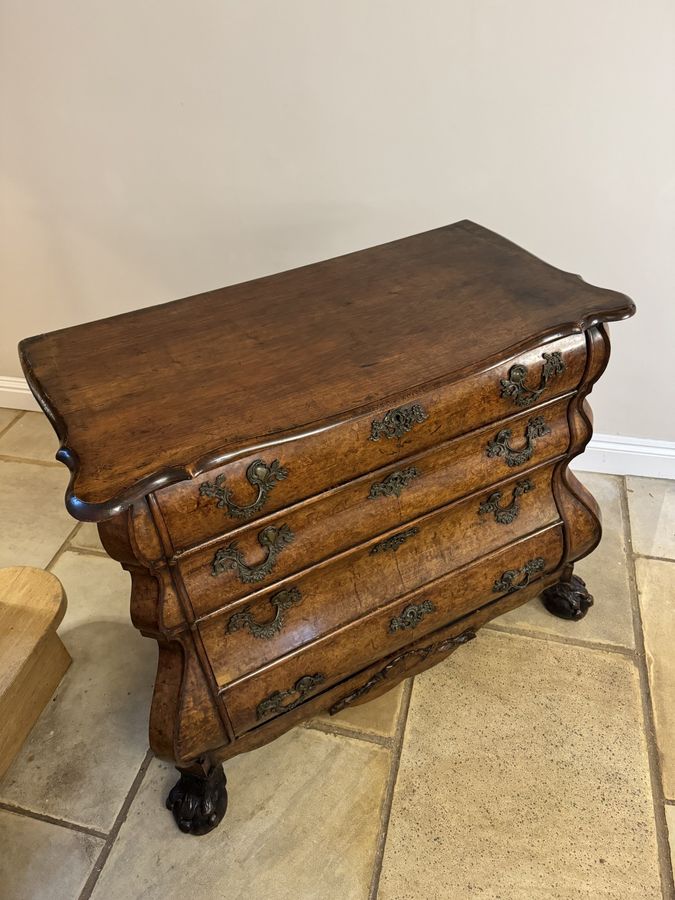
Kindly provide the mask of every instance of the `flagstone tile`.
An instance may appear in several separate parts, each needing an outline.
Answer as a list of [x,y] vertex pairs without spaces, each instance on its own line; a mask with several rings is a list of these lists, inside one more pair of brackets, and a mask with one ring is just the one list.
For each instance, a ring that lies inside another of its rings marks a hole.
[[63,827],[0,809],[0,896],[5,900],[76,900],[99,854],[104,842],[98,838]]
[[636,553],[647,556],[662,557],[675,560],[675,481],[630,477],[626,477],[628,504],[633,548]]
[[21,411],[19,410],[4,408],[0,408],[0,432],[4,431],[7,427],[21,415]]
[[27,412],[0,437],[0,454],[47,462],[55,462],[55,454],[59,447],[59,442],[55,432],[45,415],[40,412]]
[[659,900],[661,891],[647,749],[644,737],[638,674],[633,661],[620,654],[484,630],[475,642],[415,679],[384,856],[378,900],[470,898],[522,900],[590,897],[599,900]]
[[661,762],[664,795],[675,801],[675,659],[673,652],[675,645],[675,562],[638,558],[636,562],[636,575],[643,628],[657,743]]
[[96,551],[105,552],[99,536],[98,529],[96,525],[92,523],[82,523],[78,528],[75,534],[70,540],[70,546],[79,549],[90,551]]
[[402,701],[405,681],[401,683],[382,696],[367,703],[347,708],[333,716],[327,713],[321,715],[310,721],[327,724],[332,724],[351,731],[375,735],[383,737],[392,737],[396,731]]
[[666,814],[667,826],[669,834],[669,843],[672,870],[675,871],[675,806],[666,804],[665,810]]
[[156,644],[140,635],[129,620],[130,578],[117,563],[104,557],[65,552],[52,570],[64,585],[69,606],[58,632],[74,661],[49,704],[34,727],[25,745],[0,784],[0,800],[105,832],[110,829],[148,749],[148,716],[157,658]]
[[219,828],[200,838],[181,834],[163,802],[177,775],[170,765],[154,760],[131,807],[92,896],[96,900],[128,900],[129,896],[153,900],[187,896],[210,900],[367,900],[378,837],[381,808],[390,766],[390,751],[373,743],[298,727],[267,746],[229,761],[225,766],[230,793],[229,808]]
[[28,463],[0,460],[0,525],[2,536],[0,543],[0,567],[26,565],[45,568],[73,529],[75,523],[65,510],[64,497],[68,481],[68,471],[63,467],[51,467]]

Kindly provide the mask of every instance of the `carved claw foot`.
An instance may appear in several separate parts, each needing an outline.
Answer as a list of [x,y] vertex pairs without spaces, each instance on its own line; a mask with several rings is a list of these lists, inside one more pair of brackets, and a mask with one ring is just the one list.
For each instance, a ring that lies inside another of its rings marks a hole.
[[204,835],[216,828],[225,815],[228,800],[226,786],[226,778],[221,764],[213,768],[208,777],[201,777],[183,771],[179,780],[171,790],[166,801],[167,808],[171,811],[181,832],[197,835]]
[[578,575],[571,575],[568,580],[561,581],[544,590],[541,595],[542,602],[549,612],[561,618],[572,620],[579,620],[583,618],[588,610],[593,604],[593,597],[588,591],[584,582]]

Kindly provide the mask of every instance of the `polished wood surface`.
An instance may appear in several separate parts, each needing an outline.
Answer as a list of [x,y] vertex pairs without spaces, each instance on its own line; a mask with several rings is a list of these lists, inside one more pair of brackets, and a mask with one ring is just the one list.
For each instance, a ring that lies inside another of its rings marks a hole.
[[295,270],[178,301],[28,339],[20,345],[25,375],[63,442],[59,456],[73,471],[68,507],[77,518],[99,520],[157,488],[212,467],[232,455],[349,418],[428,383],[477,371],[537,342],[581,331],[597,321],[620,319],[632,314],[633,303],[625,296],[588,285],[575,276],[553,268],[490,231],[467,221]]
[[[402,595],[394,602],[332,633],[303,650],[293,654],[225,689],[224,697],[236,734],[258,726],[261,720],[275,714],[259,716],[258,705],[276,690],[290,688],[305,675],[319,673],[323,678],[310,693],[317,693],[397,649],[445,624],[481,607],[506,594],[507,590],[494,591],[495,584],[505,572],[513,568],[520,569],[533,559],[542,558],[545,566],[539,571],[539,577],[556,570],[562,558],[563,542],[562,527],[553,526],[530,537],[514,543],[465,567],[460,567],[449,576],[408,595]],[[427,614],[415,629],[390,631],[390,622],[412,603],[419,604],[429,599],[435,608]]]
[[[472,497],[408,521],[373,537],[341,554],[310,564],[300,572],[272,585],[256,590],[254,585],[237,603],[228,603],[216,577],[210,576],[210,557],[191,557],[193,578],[182,576],[197,617],[211,611],[208,605],[218,603],[218,610],[235,611],[254,602],[259,616],[270,597],[280,590],[295,587],[307,601],[314,596],[322,598],[315,613],[314,628],[320,628],[322,616],[347,616],[350,608],[355,614],[360,610],[365,611],[393,596],[405,593],[471,558],[509,541],[511,537],[537,528],[558,517],[551,493],[551,468],[544,468],[528,475],[532,489],[520,499],[518,517],[508,525],[499,525],[492,516],[479,516],[480,505],[493,493],[493,487]],[[503,484],[503,491],[510,495],[518,481]],[[329,604],[341,608],[339,612],[329,612],[325,609]],[[349,596],[348,608],[338,598]],[[394,548],[388,550],[386,544],[394,538]],[[296,618],[292,611],[287,618]],[[301,612],[301,603],[295,613]]]
[[[426,473],[432,485],[430,489],[425,487],[423,475],[409,483],[410,497],[404,488],[400,497],[368,499],[372,481],[354,483],[322,500],[287,510],[237,533],[209,543],[205,548],[179,555],[177,568],[186,585],[196,615],[202,614],[279,582],[308,567],[369,541],[373,543],[387,532],[399,529],[402,522],[414,522],[419,528],[427,527],[428,515],[418,522],[418,516],[490,484],[496,484],[525,469],[564,454],[568,448],[567,401],[557,401],[542,414],[552,430],[538,441],[529,465],[508,467],[501,458],[489,458],[485,451],[488,441],[497,431],[492,427],[451,443],[443,455],[446,467],[434,472],[435,459],[408,460],[420,473]],[[238,571],[229,569],[214,577],[212,563],[219,552],[236,544],[236,550],[250,568],[262,567],[270,552],[260,544],[260,536],[269,527],[290,529],[294,539],[279,551],[269,574],[253,583],[243,582]],[[512,422],[514,434],[521,436],[531,416],[527,413]],[[412,493],[419,482],[418,495]]]
[[65,448],[58,456],[73,473],[66,503],[76,517],[97,519],[104,548],[132,574],[132,622],[160,647],[149,740],[155,753],[178,764],[182,777],[167,800],[181,829],[200,835],[215,827],[227,808],[221,761],[270,741],[303,719],[365,701],[455,652],[487,621],[539,593],[548,609],[566,618],[580,619],[594,601],[572,567],[600,541],[600,514],[594,500],[569,472],[569,463],[587,444],[593,430],[586,398],[610,359],[606,322],[633,314],[632,301],[557,270],[483,228],[465,222],[314,266],[24,342],[22,354],[31,385],[55,424]]
[[[522,497],[522,506],[517,517],[509,524],[497,522],[492,514],[480,515],[480,507],[493,493],[492,489],[438,512],[407,523],[406,528],[415,527],[419,531],[394,551],[371,554],[378,538],[343,556],[312,567],[278,585],[244,599],[200,620],[200,630],[217,682],[221,685],[307,644],[349,622],[359,620],[373,610],[504,545],[558,520],[558,511],[551,491],[552,465],[530,473],[531,491]],[[275,617],[274,599],[281,591],[294,591],[299,597],[281,614],[282,625],[272,637],[258,638],[250,627],[230,628],[234,616],[242,620],[242,611],[256,623],[266,623]],[[515,479],[502,487],[510,495],[519,480]],[[200,594],[197,588],[192,595],[199,600]],[[342,597],[349,597],[349,603],[339,602]]]
[[[442,498],[447,478],[459,487],[471,469],[486,465],[499,466],[498,460],[485,460],[478,443],[481,436],[465,437],[472,429],[517,415],[522,409],[510,398],[501,396],[501,381],[514,366],[523,365],[528,369],[528,379],[536,383],[542,367],[542,352],[559,353],[566,369],[550,382],[540,399],[540,404],[573,390],[582,378],[586,363],[586,344],[584,336],[576,335],[532,349],[479,375],[415,395],[413,400],[425,410],[427,417],[397,439],[370,441],[373,421],[381,421],[386,408],[301,440],[277,445],[157,492],[157,501],[176,551],[215,535],[227,534],[278,509],[286,508],[303,499],[319,495],[325,503],[330,489],[347,481],[352,490],[362,490],[354,480],[366,473],[372,474],[371,481],[382,480],[400,467],[399,460],[408,459],[407,465],[419,465],[422,475],[402,492],[401,501],[404,513],[407,499],[424,489],[430,503],[432,491]],[[215,486],[220,478],[241,505],[257,497],[246,477],[246,469],[259,457],[269,466],[277,459],[287,472],[281,480],[273,482],[261,509],[241,519],[230,514],[214,497],[204,496],[205,485]],[[333,498],[334,509],[321,509],[321,515],[331,516],[345,500],[343,495]],[[538,460],[550,442],[546,436],[536,446]],[[539,411],[548,418],[557,416],[560,405]],[[471,473],[481,483],[492,480],[487,471]],[[516,434],[523,426],[517,421],[509,424]],[[433,478],[432,471],[449,466],[453,471],[439,472]],[[445,443],[459,436],[462,442]],[[431,449],[431,454],[416,456]]]

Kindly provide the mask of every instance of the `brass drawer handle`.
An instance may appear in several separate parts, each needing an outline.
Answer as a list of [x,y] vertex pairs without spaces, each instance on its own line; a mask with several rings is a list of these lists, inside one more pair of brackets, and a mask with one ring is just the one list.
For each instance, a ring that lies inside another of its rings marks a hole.
[[375,499],[379,497],[386,497],[393,496],[400,497],[402,490],[414,479],[420,476],[419,470],[412,465],[411,467],[391,473],[381,482],[377,482],[372,484],[369,492],[368,499]]
[[412,657],[419,657],[420,663],[431,655],[443,652],[452,652],[462,645],[476,638],[476,633],[471,630],[467,630],[456,636],[419,648],[407,650],[393,658],[390,662],[372,676],[369,680],[333,705],[329,710],[330,715],[334,715],[340,712],[347,706],[359,700],[379,684],[387,679],[400,663]]
[[212,562],[212,575],[217,576],[228,570],[234,570],[243,583],[255,583],[261,581],[272,572],[276,559],[285,547],[294,540],[295,535],[287,525],[283,524],[277,528],[269,525],[258,534],[258,541],[263,548],[267,550],[268,554],[265,560],[256,566],[250,566],[245,562],[235,540],[217,551]]
[[226,509],[229,515],[236,518],[247,519],[251,517],[262,509],[276,482],[285,479],[289,472],[275,459],[268,465],[263,459],[256,459],[248,467],[246,471],[246,477],[250,484],[258,490],[257,496],[253,502],[244,506],[240,506],[234,502],[230,489],[226,486],[224,473],[217,476],[214,483],[207,481],[200,486],[199,493],[203,496],[217,499],[217,507]]
[[372,546],[369,552],[372,556],[378,553],[390,551],[394,552],[411,537],[419,533],[419,527],[413,527],[391,536]]
[[273,619],[264,623],[260,623],[255,620],[249,606],[233,614],[230,618],[227,625],[227,632],[231,634],[243,628],[247,628],[253,637],[268,640],[274,638],[282,629],[284,622],[284,612],[301,602],[301,593],[296,587],[278,592],[269,598],[269,603],[275,611]]
[[520,465],[528,461],[532,457],[536,439],[550,433],[550,429],[542,416],[538,416],[529,420],[525,430],[525,446],[519,449],[512,448],[509,443],[512,436],[512,429],[504,429],[498,432],[495,438],[488,442],[486,453],[489,458],[503,456],[508,466],[513,467]]
[[517,518],[519,511],[518,498],[524,494],[533,490],[534,486],[528,478],[517,483],[512,492],[512,498],[510,503],[506,506],[500,506],[500,502],[502,498],[502,492],[498,491],[494,492],[484,501],[479,506],[478,514],[482,516],[493,512],[495,521],[499,524],[509,525]]
[[[510,594],[526,587],[530,584],[531,577],[543,571],[545,567],[545,560],[541,557],[530,559],[521,569],[506,570],[494,583],[492,588],[493,592]],[[520,577],[522,579],[518,582],[514,581]]]
[[426,600],[419,604],[410,604],[404,608],[400,615],[392,618],[389,625],[389,633],[395,633],[399,630],[414,628],[420,623],[426,614],[436,611],[436,607],[431,600]]
[[[292,688],[273,692],[256,706],[256,719],[260,720],[270,715],[291,710],[300,705],[311,691],[325,680],[326,676],[320,672],[312,675],[305,675],[296,681]],[[284,705],[283,701],[294,694],[298,694],[297,698],[290,703]]]
[[373,420],[371,424],[371,433],[369,440],[377,442],[382,435],[388,439],[401,437],[412,429],[414,425],[422,423],[428,419],[427,413],[420,404],[415,404],[403,406],[390,410],[384,415],[382,420]]
[[538,388],[529,388],[524,383],[528,373],[527,367],[521,364],[516,364],[510,368],[507,379],[501,379],[501,397],[512,399],[517,406],[524,407],[534,404],[541,396],[551,379],[565,372],[565,365],[560,352],[543,353],[543,364]]

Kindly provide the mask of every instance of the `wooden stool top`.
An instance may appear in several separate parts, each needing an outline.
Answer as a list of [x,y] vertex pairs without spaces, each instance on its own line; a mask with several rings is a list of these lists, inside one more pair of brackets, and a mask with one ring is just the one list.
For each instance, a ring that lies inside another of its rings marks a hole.
[[33,651],[48,631],[56,629],[65,615],[67,603],[63,587],[55,575],[37,568],[18,566],[0,569],[0,698],[8,691]]

